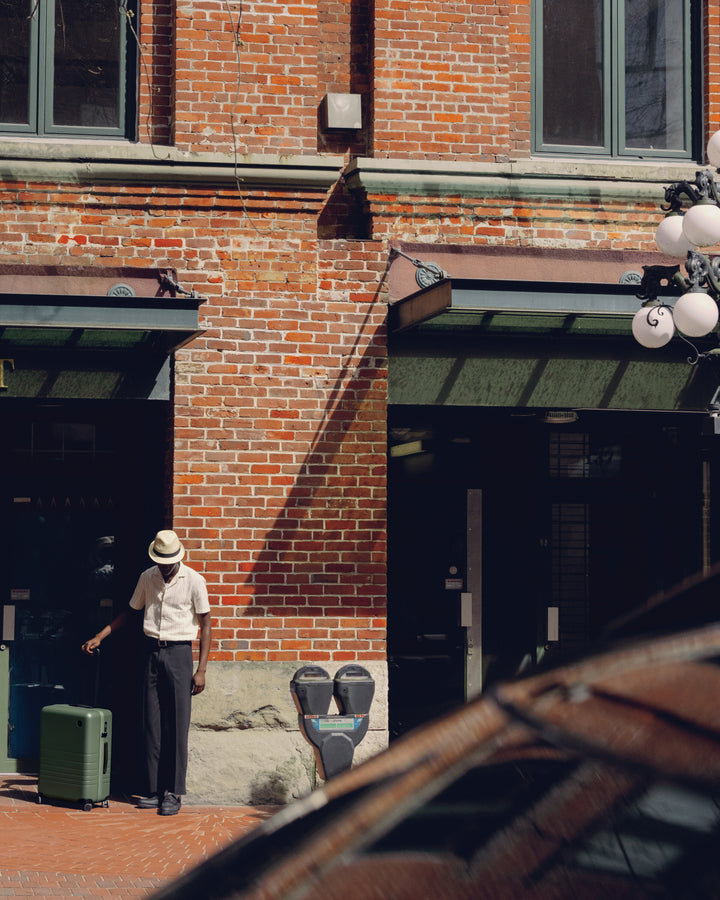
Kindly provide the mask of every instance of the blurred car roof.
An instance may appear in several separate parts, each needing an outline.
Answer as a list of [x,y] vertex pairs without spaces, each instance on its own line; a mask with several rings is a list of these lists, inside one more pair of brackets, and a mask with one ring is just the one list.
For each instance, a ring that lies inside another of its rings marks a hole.
[[[155,900],[226,900],[286,900],[290,898],[426,900],[591,898],[720,897],[720,625],[715,620],[720,573],[718,568],[658,597],[608,630],[608,637],[635,640],[612,646],[578,661],[499,685],[440,719],[416,729],[367,762],[332,779],[305,798],[285,807],[245,836],[154,895]],[[696,627],[677,630],[683,619]]]

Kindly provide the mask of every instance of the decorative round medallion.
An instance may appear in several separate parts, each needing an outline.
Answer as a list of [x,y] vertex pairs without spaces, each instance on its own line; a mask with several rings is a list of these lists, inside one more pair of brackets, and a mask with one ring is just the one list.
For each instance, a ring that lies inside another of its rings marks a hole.
[[135,291],[130,285],[119,283],[112,286],[107,292],[107,296],[135,296]]
[[423,263],[422,266],[418,266],[416,272],[415,276],[417,284],[422,288],[435,284],[446,277],[444,272],[441,267],[433,263]]

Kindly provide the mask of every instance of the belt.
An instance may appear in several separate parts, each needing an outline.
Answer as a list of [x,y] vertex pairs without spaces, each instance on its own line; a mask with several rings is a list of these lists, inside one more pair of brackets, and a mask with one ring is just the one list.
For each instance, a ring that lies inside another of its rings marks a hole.
[[189,640],[162,640],[146,635],[145,634],[145,639],[152,647],[163,648],[174,646],[191,645],[193,641]]

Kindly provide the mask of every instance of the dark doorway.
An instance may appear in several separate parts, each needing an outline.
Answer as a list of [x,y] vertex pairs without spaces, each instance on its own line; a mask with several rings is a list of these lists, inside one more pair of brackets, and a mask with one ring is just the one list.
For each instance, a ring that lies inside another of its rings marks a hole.
[[4,650],[8,700],[6,759],[21,769],[34,769],[38,754],[40,710],[51,703],[84,704],[112,709],[114,721],[113,776],[117,784],[135,778],[139,677],[134,629],[105,642],[98,657],[89,658],[80,652],[81,643],[109,622],[127,603],[139,571],[146,566],[146,543],[164,522],[164,475],[169,417],[168,404],[162,402],[33,404],[11,401],[0,404],[0,493],[7,538],[1,543],[0,586],[4,612]]
[[[460,625],[460,597],[467,585],[468,491],[482,491],[482,663],[484,684],[513,675],[541,660],[559,661],[591,647],[611,619],[642,604],[647,598],[697,572],[715,554],[710,511],[712,473],[718,470],[718,438],[702,436],[705,415],[582,411],[560,424],[544,410],[394,407],[390,409],[388,615],[390,732],[392,737],[465,699],[465,631]],[[548,632],[549,609],[557,615],[557,633]]]

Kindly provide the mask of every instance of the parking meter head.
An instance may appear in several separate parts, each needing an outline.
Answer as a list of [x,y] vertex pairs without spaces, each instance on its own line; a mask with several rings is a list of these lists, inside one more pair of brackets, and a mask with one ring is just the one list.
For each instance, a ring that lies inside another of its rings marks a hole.
[[368,670],[358,664],[349,664],[338,670],[335,675],[333,692],[340,712],[344,715],[365,715],[369,713],[374,694],[375,683]]
[[290,683],[290,690],[298,712],[302,715],[327,715],[333,693],[333,682],[329,673],[320,666],[309,665],[301,668],[296,671]]

